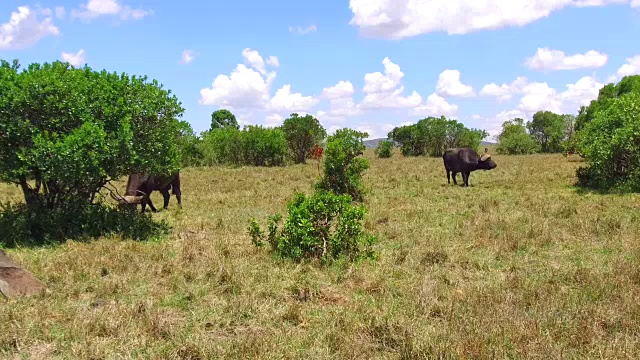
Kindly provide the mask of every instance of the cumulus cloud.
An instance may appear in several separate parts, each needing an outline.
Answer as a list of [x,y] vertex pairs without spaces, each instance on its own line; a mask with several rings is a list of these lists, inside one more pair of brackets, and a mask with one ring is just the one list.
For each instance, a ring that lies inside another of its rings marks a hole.
[[608,60],[608,55],[594,50],[588,51],[582,54],[566,55],[563,51],[546,48],[538,48],[536,54],[530,57],[525,60],[525,65],[531,69],[542,71],[569,70],[588,68],[599,68],[605,66]]
[[280,66],[279,59],[275,56],[269,56],[269,57],[266,62],[267,64],[273,67],[278,67]]
[[63,61],[67,62],[75,67],[79,67],[85,64],[85,59],[86,53],[84,49],[80,49],[77,53],[70,53],[62,52],[61,57]]
[[52,13],[51,9],[32,8],[28,6],[20,6],[16,11],[12,12],[9,21],[0,25],[0,50],[11,50],[27,48],[33,45],[43,38],[50,36],[60,36],[60,29],[53,24]]
[[479,94],[481,96],[487,96],[496,97],[500,102],[508,100],[512,98],[514,94],[522,93],[523,88],[528,84],[528,80],[523,77],[517,77],[514,81],[509,84],[504,83],[499,86],[495,83],[491,83],[484,86],[481,90]]
[[[350,0],[350,10],[354,13],[349,23],[359,28],[362,34],[373,37],[392,39],[399,39],[434,32],[446,32],[450,34],[464,34],[484,30],[518,26],[523,26],[548,16],[553,12],[569,6],[581,7],[594,6],[603,6],[616,3],[629,3],[629,0],[495,0],[489,1],[465,0]],[[631,6],[637,6],[638,0],[631,0]]]
[[[621,80],[624,76],[636,75],[640,74],[640,55],[637,55],[626,59],[627,62],[618,69],[615,74],[610,76],[607,80],[609,83],[614,82]],[[640,4],[640,0],[638,0],[639,5]]]
[[300,93],[292,93],[290,83],[277,90],[270,102],[269,106],[269,110],[276,112],[304,112],[308,111],[320,101],[312,96],[304,96]]
[[404,75],[399,66],[391,61],[387,56],[381,61],[385,69],[385,73],[377,72],[365,74],[363,91],[366,95],[358,106],[363,109],[401,108],[410,108],[418,106],[422,101],[421,97],[415,90],[409,96],[404,96],[404,86],[401,85],[401,81]]
[[122,20],[138,20],[153,14],[153,11],[139,8],[135,9],[127,5],[123,5],[117,0],[88,0],[87,4],[82,4],[79,9],[75,9],[71,11],[71,17],[87,20],[103,16],[112,16],[120,18]]
[[183,64],[188,64],[192,62],[195,58],[195,53],[191,50],[183,50],[181,57],[180,63]]
[[450,117],[456,114],[458,110],[458,105],[448,103],[444,98],[435,93],[428,96],[425,104],[420,104],[410,111],[412,115],[423,116],[445,116]]
[[296,33],[300,35],[305,35],[317,31],[317,26],[313,24],[305,27],[297,26],[289,26],[289,32],[294,33]]
[[[276,76],[276,71],[267,71],[264,59],[257,50],[246,48],[241,52],[245,63],[237,65],[230,75],[220,74],[215,78],[211,87],[201,89],[199,103],[203,105],[215,105],[232,109],[249,109],[279,113],[302,112],[310,110],[319,100],[311,96],[304,96],[300,93],[292,93],[290,84],[285,85],[276,91],[273,97],[271,97],[271,88]],[[268,65],[279,64],[276,56],[270,56],[267,61]]]
[[456,70],[451,70],[447,69],[442,72],[439,76],[436,87],[436,93],[442,96],[465,97],[471,97],[475,95],[472,86],[462,84],[460,80],[460,71]]

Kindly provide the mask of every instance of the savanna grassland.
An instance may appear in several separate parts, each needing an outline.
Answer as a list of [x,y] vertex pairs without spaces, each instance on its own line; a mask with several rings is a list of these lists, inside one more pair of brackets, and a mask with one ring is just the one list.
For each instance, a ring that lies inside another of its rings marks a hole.
[[[390,159],[375,159],[371,149],[366,152],[372,163],[364,178],[368,187],[366,229],[377,236],[378,260],[354,264],[338,263],[325,268],[317,263],[298,264],[272,258],[266,250],[254,248],[247,233],[248,221],[255,216],[262,225],[272,212],[286,213],[286,204],[296,190],[310,193],[319,171],[315,163],[278,168],[191,168],[182,170],[183,210],[178,209],[173,196],[168,210],[153,215],[155,219],[166,219],[173,228],[167,237],[150,242],[127,241],[114,237],[85,242],[70,241],[55,245],[6,249],[12,258],[34,273],[49,289],[44,296],[0,301],[0,356],[7,358],[71,359],[160,358],[172,359],[265,358],[345,359],[350,358],[639,358],[640,348],[640,197],[636,195],[609,195],[578,191],[574,186],[578,158],[559,155],[493,156],[499,166],[493,171],[471,173],[469,189],[447,184],[441,158],[404,158],[397,153]],[[1,185],[0,199],[23,201],[19,188]],[[162,204],[161,194],[153,193],[154,204]]]

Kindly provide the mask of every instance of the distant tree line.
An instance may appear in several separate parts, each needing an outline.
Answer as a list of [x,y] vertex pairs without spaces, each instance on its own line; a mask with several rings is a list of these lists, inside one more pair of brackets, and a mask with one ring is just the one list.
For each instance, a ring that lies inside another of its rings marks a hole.
[[586,159],[587,165],[577,169],[578,185],[604,190],[640,191],[640,75],[623,77],[618,83],[611,83],[600,89],[598,97],[587,106],[581,106],[576,116],[568,114],[558,114],[548,111],[540,111],[534,114],[532,121],[525,123],[523,119],[517,118],[503,123],[502,131],[497,137],[499,143],[497,153],[507,154],[556,153],[560,152],[575,153]]

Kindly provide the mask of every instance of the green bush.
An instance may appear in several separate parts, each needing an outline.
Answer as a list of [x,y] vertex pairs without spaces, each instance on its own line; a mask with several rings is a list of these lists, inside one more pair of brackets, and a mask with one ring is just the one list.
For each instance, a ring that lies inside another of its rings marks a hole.
[[203,164],[204,158],[201,148],[201,139],[197,136],[188,122],[184,121],[180,121],[180,135],[178,141],[178,146],[182,167],[195,166],[199,166]]
[[350,195],[355,201],[361,201],[366,191],[362,182],[362,178],[363,172],[369,168],[368,160],[359,156],[363,154],[365,147],[363,140],[369,134],[346,128],[337,130],[334,135],[328,137],[326,146],[323,175],[319,183],[315,184],[317,189],[322,190],[331,191],[339,195],[346,194]]
[[240,166],[244,165],[253,166],[279,166],[284,165],[287,155],[287,146],[284,133],[278,129],[271,129],[260,126],[245,126],[243,130],[239,130],[232,127],[225,127],[205,132],[201,143],[201,147],[205,164],[210,165],[220,164]]
[[177,141],[180,133],[178,120],[183,111],[180,101],[155,80],[123,74],[94,71],[88,67],[75,68],[64,62],[32,64],[22,71],[18,62],[9,63],[3,60],[0,65],[0,161],[0,180],[21,186],[28,207],[33,211],[51,210],[92,203],[97,193],[112,179],[117,179],[134,171],[161,174],[172,174],[180,168],[180,159]]
[[265,240],[270,245],[273,252],[282,257],[298,261],[302,259],[319,258],[325,262],[342,258],[350,260],[356,260],[376,257],[370,247],[375,243],[376,239],[363,231],[363,219],[367,211],[364,206],[353,206],[349,195],[337,195],[331,192],[319,191],[308,197],[301,193],[296,193],[293,200],[288,205],[288,216],[279,232],[279,223],[282,218],[279,214],[269,217],[268,232],[266,236],[256,221],[252,219],[248,230],[254,244],[259,247],[264,246]]
[[504,122],[502,126],[502,131],[498,136],[499,145],[496,150],[499,154],[517,155],[530,154],[540,151],[540,146],[534,138],[528,134],[523,119],[517,118],[512,120]]
[[589,165],[578,170],[579,185],[601,189],[617,188],[630,191],[640,191],[640,93],[635,92],[611,99],[607,99],[608,105],[601,110],[594,113],[592,117],[576,135],[576,146],[580,154],[584,156]]
[[392,156],[393,144],[392,142],[385,140],[379,143],[375,150],[375,154],[380,158],[389,158]]

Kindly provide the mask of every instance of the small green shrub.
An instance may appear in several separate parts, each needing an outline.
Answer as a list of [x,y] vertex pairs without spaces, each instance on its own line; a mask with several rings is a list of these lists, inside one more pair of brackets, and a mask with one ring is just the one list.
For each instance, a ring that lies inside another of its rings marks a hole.
[[541,147],[539,143],[528,133],[523,119],[519,118],[516,118],[512,120],[504,122],[502,126],[502,131],[498,136],[499,145],[496,150],[498,154],[517,155],[531,154],[540,151]]
[[366,191],[362,181],[363,172],[369,168],[368,160],[359,156],[363,154],[365,148],[363,140],[369,134],[346,128],[337,130],[334,135],[328,137],[325,153],[325,157],[323,175],[319,183],[316,184],[316,189],[321,190],[331,191],[339,195],[348,194],[356,201],[362,201],[363,196]]
[[262,247],[265,241],[270,244],[272,251],[281,257],[288,258],[298,261],[303,259],[314,258],[320,259],[324,262],[345,258],[352,260],[376,257],[370,247],[375,243],[376,239],[363,231],[363,219],[367,211],[365,206],[354,206],[350,195],[337,195],[331,192],[318,191],[309,197],[297,192],[288,205],[288,216],[279,232],[279,223],[282,217],[278,214],[269,217],[268,232],[266,236],[256,221],[252,219],[248,230],[254,245]]
[[287,143],[293,159],[294,163],[305,163],[314,146],[320,143],[326,137],[326,131],[319,121],[311,115],[306,115],[301,117],[296,113],[292,113],[289,118],[285,119],[281,128],[285,134]]
[[392,142],[385,140],[379,143],[375,150],[375,154],[380,158],[390,158],[392,155],[393,146]]

